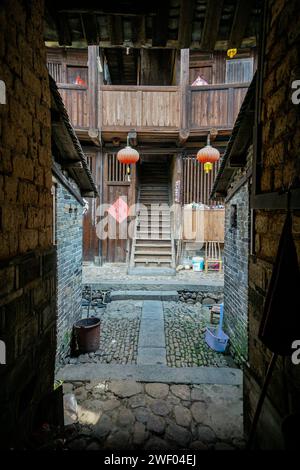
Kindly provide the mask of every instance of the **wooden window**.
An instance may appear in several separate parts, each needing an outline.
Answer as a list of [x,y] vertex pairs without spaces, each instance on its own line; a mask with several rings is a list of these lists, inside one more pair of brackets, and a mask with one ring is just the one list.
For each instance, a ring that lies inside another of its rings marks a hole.
[[62,78],[62,64],[57,62],[47,62],[47,66],[49,73],[52,77],[57,83],[62,83],[63,79]]
[[203,164],[199,164],[195,157],[190,156],[183,158],[183,204],[190,204],[192,202],[215,206],[221,203],[221,201],[211,201],[209,197],[219,168],[219,162],[213,165],[212,171],[207,174],[204,171]]
[[205,80],[208,84],[212,84],[213,82],[213,66],[211,65],[204,65],[202,66],[200,65],[196,67],[191,67],[189,72],[190,76],[190,85],[199,77]]
[[253,75],[253,58],[248,58],[244,59],[238,59],[226,60],[226,80],[225,78],[226,83],[244,83],[251,82]]
[[83,66],[81,67],[68,65],[67,68],[67,83],[78,85],[83,85],[81,86],[87,87],[88,85],[88,68]]
[[117,159],[117,158],[116,154],[109,154],[107,155],[108,163],[108,182],[124,182],[126,179],[126,165],[120,163]]

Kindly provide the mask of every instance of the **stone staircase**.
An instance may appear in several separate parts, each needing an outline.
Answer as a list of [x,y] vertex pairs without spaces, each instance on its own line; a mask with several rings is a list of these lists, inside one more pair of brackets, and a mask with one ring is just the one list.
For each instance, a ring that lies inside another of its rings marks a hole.
[[173,242],[171,220],[169,188],[168,167],[165,162],[144,162],[140,180],[139,199],[138,197],[139,209],[136,221],[136,231],[132,246],[130,269],[137,268],[150,268],[156,270],[166,270],[166,274],[172,274],[175,267],[174,244]]

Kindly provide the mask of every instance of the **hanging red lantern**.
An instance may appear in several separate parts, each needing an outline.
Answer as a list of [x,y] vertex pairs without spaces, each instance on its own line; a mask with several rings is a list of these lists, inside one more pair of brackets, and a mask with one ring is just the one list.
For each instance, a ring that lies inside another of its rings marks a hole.
[[117,158],[120,163],[125,164],[135,164],[139,159],[139,153],[134,149],[128,145],[126,147],[120,150],[117,154]]
[[136,164],[139,159],[139,153],[129,145],[129,137],[127,137],[127,146],[119,151],[118,150],[117,156],[117,160],[122,164],[128,165],[127,166],[127,180],[130,181],[130,165],[132,164]]
[[211,171],[213,167],[213,163],[217,162],[220,158],[220,152],[215,148],[210,145],[210,139],[208,135],[207,144],[204,148],[203,148],[199,150],[196,157],[199,162],[204,164],[204,169],[206,174],[208,174],[210,170]]

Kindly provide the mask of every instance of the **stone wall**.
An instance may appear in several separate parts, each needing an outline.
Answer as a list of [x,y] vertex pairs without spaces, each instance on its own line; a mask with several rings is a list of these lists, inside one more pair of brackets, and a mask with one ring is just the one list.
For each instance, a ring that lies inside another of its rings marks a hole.
[[[248,263],[250,244],[250,211],[249,207],[250,187],[248,178],[243,185],[234,193],[230,187],[228,191],[229,200],[226,204],[225,215],[224,263],[224,328],[230,339],[230,347],[231,353],[235,358],[238,363],[243,364],[248,358]],[[237,171],[231,185],[245,177],[249,168],[252,163],[252,145],[247,156],[247,162],[244,168]]]
[[[12,0],[0,3],[0,79],[6,83],[6,104],[0,106],[0,339],[6,342],[7,365],[0,365],[1,384],[0,391],[0,420],[1,446],[11,444],[29,435],[33,426],[38,424],[35,419],[39,407],[53,389],[55,350],[55,252],[52,245],[52,228],[50,98],[43,37],[43,0],[27,2]],[[39,418],[46,419],[41,411]]]
[[57,362],[62,362],[69,352],[73,323],[81,318],[82,282],[82,215],[83,207],[68,191],[64,186],[58,184],[56,190],[56,228],[57,250],[57,357]]
[[[268,0],[269,18],[264,62],[265,66],[263,90],[263,105],[262,109],[263,131],[263,163],[261,179],[261,192],[270,192],[279,190],[283,185],[287,186],[295,176],[300,174],[300,160],[299,155],[300,133],[299,120],[300,106],[294,105],[291,100],[291,84],[293,80],[300,79],[300,25],[299,4],[298,0]],[[263,305],[277,251],[279,239],[285,216],[283,211],[254,210],[255,256],[250,256],[249,269],[249,367],[245,370],[244,393],[244,412],[246,429],[248,432],[270,357],[270,352],[266,350],[257,338],[259,326],[262,317]],[[277,448],[283,445],[282,435],[280,429],[281,422],[287,411],[283,382],[283,361],[279,360],[268,391],[268,395],[260,422],[258,437],[260,447]],[[289,357],[286,361],[286,370],[291,403],[290,411],[300,411],[299,397],[300,389],[300,366],[292,366]],[[293,230],[298,252],[298,259],[300,259],[300,213],[295,211],[293,217]],[[288,321],[288,312],[284,313],[283,321]],[[299,294],[287,291],[287,295],[297,295]],[[295,334],[299,340],[300,332]]]

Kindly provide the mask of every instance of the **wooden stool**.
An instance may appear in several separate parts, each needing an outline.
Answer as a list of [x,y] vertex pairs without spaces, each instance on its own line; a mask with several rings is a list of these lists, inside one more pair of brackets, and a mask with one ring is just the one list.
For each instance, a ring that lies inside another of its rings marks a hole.
[[212,307],[210,313],[210,322],[213,323],[214,317],[214,315],[218,315],[219,317],[220,313],[220,305],[215,305],[213,306]]

